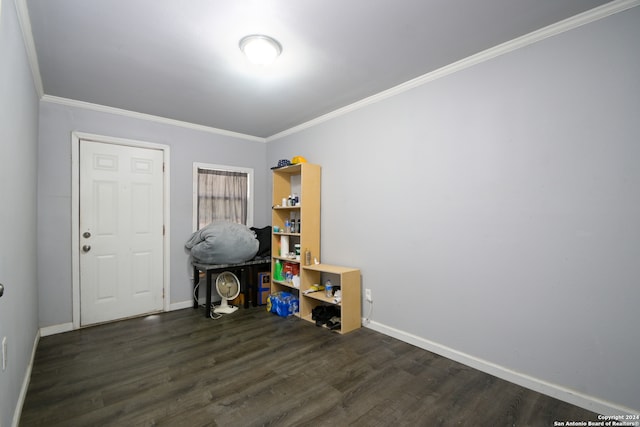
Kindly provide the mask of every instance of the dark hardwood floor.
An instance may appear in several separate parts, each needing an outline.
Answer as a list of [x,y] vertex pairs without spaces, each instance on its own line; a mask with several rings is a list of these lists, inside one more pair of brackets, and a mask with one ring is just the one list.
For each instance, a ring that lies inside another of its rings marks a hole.
[[108,324],[42,338],[38,346],[30,384],[23,409],[20,426],[263,426],[523,426],[553,426],[554,421],[579,421],[596,420],[596,414],[518,386],[365,328],[342,336],[295,318],[280,318],[259,307],[240,310],[219,320],[204,319],[201,310],[188,309]]

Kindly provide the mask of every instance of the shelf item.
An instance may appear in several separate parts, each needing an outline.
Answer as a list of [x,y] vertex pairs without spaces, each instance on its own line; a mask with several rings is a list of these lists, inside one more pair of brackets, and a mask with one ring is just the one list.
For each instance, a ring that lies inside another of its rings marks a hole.
[[301,260],[298,260],[294,258],[283,257],[279,256],[273,256],[271,257],[275,260],[279,260],[283,262],[289,262],[301,264]]
[[[344,334],[361,327],[361,308],[360,269],[322,264],[310,264],[316,259],[320,259],[320,202],[321,166],[308,163],[301,163],[273,170],[272,213],[272,259],[271,292],[286,291],[296,295],[300,302],[300,310],[297,316],[307,321],[315,323],[312,317],[313,310],[320,306],[335,306],[340,314],[339,326],[335,325],[332,329]],[[304,294],[312,285],[321,283],[325,276],[331,280],[336,288],[341,289],[341,299],[337,303],[334,297],[327,297],[324,291]],[[285,263],[296,266],[299,275],[289,281],[282,275],[278,276],[278,269],[282,269]],[[282,204],[288,201],[290,195],[298,195],[298,204],[291,206]],[[299,250],[299,259],[295,254]]]
[[283,206],[277,205],[273,207],[277,210],[279,209],[284,210],[292,210],[301,209],[301,205],[293,206]]

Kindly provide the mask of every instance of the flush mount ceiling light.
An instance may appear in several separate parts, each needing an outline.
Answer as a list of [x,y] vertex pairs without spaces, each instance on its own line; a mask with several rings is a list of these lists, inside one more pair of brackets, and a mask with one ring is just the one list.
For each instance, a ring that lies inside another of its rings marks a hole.
[[273,63],[275,60],[282,52],[282,47],[279,42],[269,36],[261,35],[249,35],[242,38],[239,43],[240,50],[248,57],[249,61],[257,65],[267,65]]

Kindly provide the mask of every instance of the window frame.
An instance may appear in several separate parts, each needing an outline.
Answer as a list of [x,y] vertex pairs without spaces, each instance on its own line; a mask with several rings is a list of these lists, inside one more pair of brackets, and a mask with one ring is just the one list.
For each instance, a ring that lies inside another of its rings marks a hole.
[[192,176],[193,180],[192,207],[192,231],[196,231],[198,228],[198,178],[199,170],[211,170],[242,173],[247,173],[247,183],[248,187],[247,192],[247,227],[253,227],[254,221],[254,169],[252,168],[208,163],[194,162]]

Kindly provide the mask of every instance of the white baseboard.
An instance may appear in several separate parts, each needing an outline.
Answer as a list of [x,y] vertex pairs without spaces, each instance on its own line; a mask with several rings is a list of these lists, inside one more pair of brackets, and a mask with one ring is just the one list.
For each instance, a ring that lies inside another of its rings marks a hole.
[[594,412],[604,415],[637,414],[639,411],[578,392],[569,388],[527,375],[456,350],[443,345],[374,321],[363,319],[363,326],[447,358],[510,382]]
[[12,427],[18,427],[21,415],[22,410],[26,397],[33,367],[37,348],[41,334],[38,330],[35,337],[30,361],[27,367],[24,377],[21,390],[16,405],[12,422]]
[[[192,307],[193,303],[193,300],[190,300],[186,301],[170,304],[169,311],[173,311]],[[200,297],[198,301],[198,305],[201,306],[205,305],[206,299],[205,297]],[[220,301],[220,297],[216,295],[212,295],[212,302],[215,303],[219,303]]]
[[54,325],[40,328],[40,333],[39,331],[41,337],[45,337],[51,335],[67,332],[74,330],[73,323],[69,321],[69,323]]
[[[186,300],[188,301],[184,301],[170,304],[169,309],[169,311],[181,310],[182,309],[189,308],[193,306],[193,300]],[[204,304],[204,298],[201,303]]]
[[[72,331],[74,330],[73,323],[71,322],[66,323],[48,326],[40,328],[40,336],[44,337],[61,333]],[[193,302],[192,300],[182,301],[183,302],[174,303],[169,305],[169,311],[173,311],[192,307]],[[205,305],[205,297],[199,299],[199,305]]]

